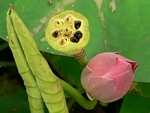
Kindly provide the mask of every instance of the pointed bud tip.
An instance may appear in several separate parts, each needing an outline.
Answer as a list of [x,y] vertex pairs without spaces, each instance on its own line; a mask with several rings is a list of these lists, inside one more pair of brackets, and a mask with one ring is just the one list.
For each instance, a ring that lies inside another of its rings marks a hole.
[[10,15],[11,15],[12,11],[14,8],[12,4],[10,4],[9,7],[7,14]]

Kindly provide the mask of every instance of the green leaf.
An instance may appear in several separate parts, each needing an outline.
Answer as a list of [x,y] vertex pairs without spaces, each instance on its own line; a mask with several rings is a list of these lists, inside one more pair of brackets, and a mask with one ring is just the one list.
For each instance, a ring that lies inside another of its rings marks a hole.
[[[0,107],[1,105],[0,110],[0,112],[3,113],[14,113],[12,112],[17,113],[30,113],[29,105],[28,102],[28,98],[25,90],[22,90],[18,91],[12,94],[3,96],[0,96]],[[48,111],[45,106],[45,110],[46,112],[44,113],[48,113]]]
[[47,59],[52,67],[53,67],[53,70],[55,70],[56,75],[68,82],[70,84],[74,86],[81,87],[80,77],[82,70],[81,66],[74,58],[70,57],[63,56],[50,54],[45,55],[48,57]]
[[[149,9],[150,1],[138,1],[134,0],[130,1],[125,0],[119,1],[120,0],[115,0],[111,2],[108,0],[103,0],[101,9],[101,2],[97,0],[91,1],[92,0],[86,1],[76,0],[56,0],[50,5],[47,4],[47,1],[32,1],[32,2],[28,0],[24,1],[18,0],[8,0],[4,2],[0,0],[0,3],[4,5],[0,9],[1,16],[0,14],[0,37],[6,40],[6,29],[5,22],[6,12],[8,7],[10,3],[14,4],[19,14],[29,29],[33,36],[35,41],[38,46],[39,50],[47,52],[53,52],[57,54],[61,54],[54,50],[46,43],[44,30],[45,30],[47,23],[52,16],[64,10],[71,9],[83,14],[88,18],[90,25],[90,30],[91,36],[89,44],[88,44],[85,49],[87,53],[88,60],[100,52],[109,51],[120,51],[122,55],[134,60],[138,61],[139,65],[134,81],[143,82],[150,82],[149,71],[149,64],[150,66],[149,57],[150,41],[149,34],[149,28],[150,24],[149,19],[150,18],[149,13]],[[110,3],[112,3],[113,9],[116,5],[116,10],[113,12],[111,12],[112,8],[109,7]]]
[[136,91],[136,94],[127,94],[124,99],[120,112],[121,113],[148,113],[149,111],[150,104],[149,106],[150,100],[150,89],[149,91],[150,84],[148,83],[136,83],[135,85],[134,83],[134,88],[132,89],[135,93]]
[[131,95],[126,95],[121,109],[120,113],[149,113],[149,109],[150,107],[149,102],[150,104],[150,99],[148,98],[144,98],[139,95],[135,94],[129,94]]
[[[92,57],[101,51],[104,51],[103,43],[102,34],[101,35],[102,29],[100,19],[98,15],[98,11],[96,7],[95,8],[95,3],[92,1],[82,1],[76,0],[78,1],[72,0],[59,0],[53,1],[53,4],[49,5],[48,6],[47,1],[35,1],[35,2],[28,0],[24,1],[18,0],[13,2],[11,1],[4,2],[4,7],[0,11],[2,18],[0,21],[5,24],[5,17],[7,7],[8,9],[9,3],[13,3],[14,6],[18,12],[18,13],[29,29],[34,38],[35,41],[38,46],[39,50],[52,53],[60,54],[62,53],[58,52],[51,48],[51,46],[47,44],[46,40],[45,39],[45,33],[44,31],[46,27],[47,23],[52,16],[64,10],[68,10],[67,9],[78,11],[80,13],[81,13],[87,17],[89,21],[90,25],[91,38],[90,42],[86,48],[88,58],[90,58]],[[6,37],[6,27],[2,23],[2,26],[0,26],[0,31],[2,32],[0,37],[5,40],[7,40]],[[84,3],[84,7],[91,7],[90,12],[88,8],[82,8],[83,6]],[[100,48],[96,50],[92,50],[95,48]]]
[[139,83],[134,82],[133,83],[129,91],[129,92],[138,94],[146,98],[149,98],[150,97],[150,93],[149,86],[150,88],[150,83],[146,83],[138,82]]
[[29,113],[30,111],[28,103],[27,95],[25,91],[26,90],[23,90],[19,91],[15,93],[8,95],[4,96],[0,96],[0,105],[1,107],[0,112],[7,113],[15,112],[16,113]]
[[105,37],[108,43],[107,42],[107,47],[108,51],[117,51],[121,52],[121,54],[133,60],[135,60],[139,63],[139,67],[136,74],[135,75],[134,81],[143,82],[150,82],[149,71],[150,62],[149,59],[149,52],[150,48],[149,35],[150,31],[149,30],[150,22],[149,9],[150,1],[125,0],[118,0],[114,1],[114,5],[116,5],[116,11],[112,12],[110,8],[109,7],[110,2],[109,0],[105,0],[103,3],[102,10],[104,14],[105,21],[106,27],[105,31],[107,35]]

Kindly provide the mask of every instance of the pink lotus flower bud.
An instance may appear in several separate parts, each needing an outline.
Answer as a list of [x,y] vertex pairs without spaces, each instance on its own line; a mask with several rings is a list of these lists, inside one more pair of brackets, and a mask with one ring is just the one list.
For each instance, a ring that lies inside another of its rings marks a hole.
[[81,76],[81,83],[83,87],[86,91],[91,97],[91,98],[99,100],[103,102],[112,102],[117,100],[121,98],[126,94],[130,87],[132,83],[134,76],[135,71],[138,65],[137,66],[137,62],[130,60],[122,56],[118,53],[110,52],[106,52],[97,55],[91,59],[83,70]]

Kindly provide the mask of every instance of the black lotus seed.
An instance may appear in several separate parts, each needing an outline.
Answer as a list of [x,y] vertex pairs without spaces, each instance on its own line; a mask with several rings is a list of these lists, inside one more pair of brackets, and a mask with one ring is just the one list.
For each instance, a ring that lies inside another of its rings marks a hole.
[[74,25],[75,29],[79,29],[81,25],[81,21],[75,21]]
[[75,42],[76,43],[80,41],[75,37],[71,37],[70,40],[71,42]]
[[54,31],[52,34],[53,37],[57,38],[59,35],[59,31]]
[[82,38],[82,33],[79,31],[78,31],[74,33],[74,37],[76,37],[78,39]]

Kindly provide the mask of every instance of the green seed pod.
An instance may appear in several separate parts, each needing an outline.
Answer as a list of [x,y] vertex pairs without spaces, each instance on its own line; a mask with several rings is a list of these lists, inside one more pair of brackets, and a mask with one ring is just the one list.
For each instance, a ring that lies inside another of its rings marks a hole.
[[56,50],[69,55],[74,55],[80,53],[82,49],[86,46],[89,40],[90,36],[89,28],[89,24],[87,18],[81,14],[77,12],[70,10],[68,10],[63,12],[59,14],[58,14],[51,18],[48,24],[45,35],[46,35],[47,42]]
[[62,85],[60,80],[52,71],[49,67],[48,63],[47,62],[39,51],[35,42],[29,31],[22,20],[20,18],[17,13],[14,9],[12,5],[10,5],[10,7],[7,13],[7,22],[8,36],[8,40],[9,46],[13,54],[19,72],[24,82],[28,96],[29,104],[31,113],[44,113],[44,106],[43,102],[44,102],[49,112],[50,113],[68,113],[68,109],[66,103],[66,101]]

